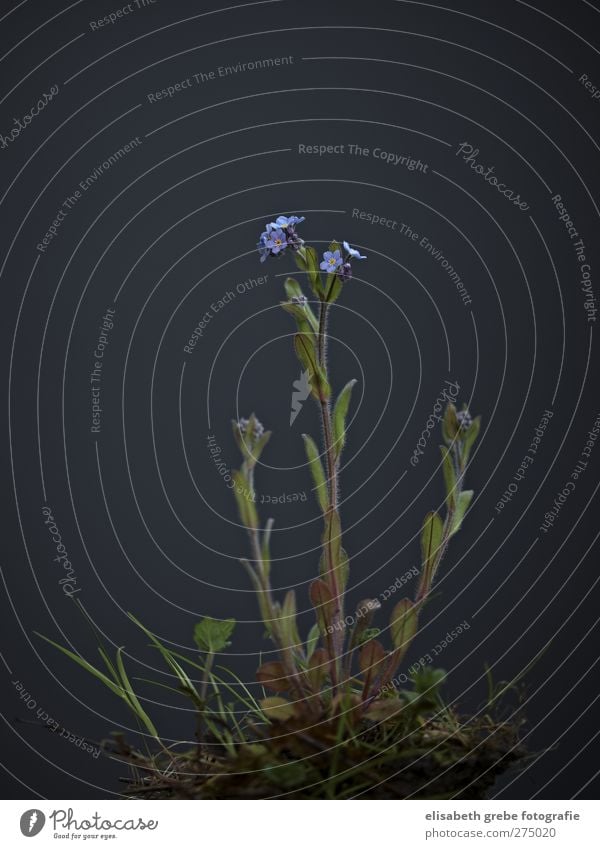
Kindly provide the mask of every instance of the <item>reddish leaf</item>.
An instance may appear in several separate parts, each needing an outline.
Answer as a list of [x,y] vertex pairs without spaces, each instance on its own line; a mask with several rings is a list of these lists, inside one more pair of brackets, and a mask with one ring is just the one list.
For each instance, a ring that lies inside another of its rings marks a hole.
[[282,692],[289,689],[289,682],[286,676],[283,665],[277,661],[271,661],[263,664],[257,671],[256,675],[258,681],[268,688],[276,692]]
[[333,612],[333,597],[331,591],[326,583],[320,579],[316,579],[310,584],[309,591],[310,600],[316,612],[318,622],[323,632],[330,625]]
[[369,640],[362,648],[359,654],[359,668],[363,674],[375,671],[375,669],[386,657],[386,653],[381,643],[376,640]]

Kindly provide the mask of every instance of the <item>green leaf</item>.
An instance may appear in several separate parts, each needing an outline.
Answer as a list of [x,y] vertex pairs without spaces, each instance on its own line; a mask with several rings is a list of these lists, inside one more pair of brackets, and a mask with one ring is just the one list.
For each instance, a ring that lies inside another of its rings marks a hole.
[[243,474],[239,469],[232,472],[232,479],[234,483],[233,491],[236,499],[241,522],[248,528],[255,529],[259,526],[258,514],[254,502],[253,495],[248,482]]
[[378,599],[366,598],[358,602],[354,618],[355,622],[349,642],[349,650],[361,645],[369,639],[376,637],[379,633],[379,629],[370,627],[372,621],[376,613],[382,607]]
[[415,686],[415,690],[420,694],[434,695],[436,690],[440,687],[446,677],[446,671],[428,666],[424,666],[415,671],[411,676]]
[[435,512],[431,512],[426,515],[421,536],[422,562],[422,570],[418,593],[418,599],[426,596],[431,587],[437,563],[442,555],[443,524],[439,515]]
[[235,627],[236,623],[236,619],[217,620],[210,617],[206,617],[194,626],[194,639],[200,650],[209,653],[216,653],[221,651],[230,645],[229,639]]
[[253,462],[256,463],[260,457],[261,453],[272,435],[272,431],[266,431],[255,443],[251,451],[251,454]]
[[158,739],[158,732],[147,713],[143,708],[133,689],[126,672],[122,657],[123,647],[118,647],[116,657],[117,667],[125,694],[125,697],[130,707],[140,720],[152,736]]
[[356,642],[356,646],[359,647],[372,640],[379,636],[381,632],[379,628],[375,627],[370,627],[365,629],[357,635]]
[[449,403],[446,408],[442,422],[442,431],[443,437],[446,443],[449,444],[453,443],[459,431],[459,426],[456,413],[456,408],[453,403]]
[[267,718],[271,720],[279,720],[284,721],[294,716],[294,705],[281,697],[268,697],[263,699],[259,703],[261,708]]
[[299,650],[301,647],[301,641],[297,627],[296,616],[296,599],[294,590],[289,590],[284,599],[284,601],[279,619],[281,629],[285,638],[287,646]]
[[304,244],[299,250],[294,253],[295,262],[301,270],[306,272],[311,289],[318,298],[322,298],[323,290],[319,266],[319,261],[317,253],[314,248]]
[[306,453],[310,469],[315,486],[315,495],[323,513],[327,513],[329,501],[328,491],[326,478],[320,458],[318,447],[312,438],[306,434],[302,434],[305,446]]
[[152,645],[158,649],[167,664],[179,680],[181,689],[191,696],[198,702],[200,699],[199,695],[191,679],[175,658],[170,650],[165,647],[152,632],[147,629],[133,614],[128,613],[129,618],[150,638]]
[[270,548],[270,543],[271,533],[274,521],[271,517],[267,522],[262,536],[261,549],[261,557],[264,577],[268,579],[270,572],[271,559]]
[[331,283],[327,285],[326,294],[326,301],[330,304],[335,302],[339,297],[342,291],[343,285],[342,278],[338,274],[334,275]]
[[392,641],[396,649],[400,651],[400,660],[404,656],[417,631],[418,619],[418,607],[413,604],[408,598],[404,598],[396,604],[392,612],[390,620],[390,629]]
[[474,492],[471,490],[466,490],[461,493],[456,507],[449,536],[452,536],[459,531],[466,512],[471,502]]
[[456,494],[456,476],[451,451],[444,446],[440,446],[442,457],[442,463],[446,492],[446,502],[449,509],[452,509],[455,502]]
[[[293,315],[299,323],[299,331],[304,332],[300,325],[301,320],[310,325],[308,329],[316,334],[319,328],[319,323],[308,301],[304,306],[288,303],[294,298],[303,298],[303,292],[299,283],[293,278],[288,277],[284,284],[285,290],[288,297],[288,302],[282,302],[281,306]],[[293,306],[296,309],[288,309]]]
[[336,567],[337,582],[340,594],[344,592],[346,587],[349,575],[349,557],[345,549],[341,548],[340,549],[339,561]]
[[429,512],[426,516],[423,526],[421,538],[422,560],[424,566],[428,566],[432,564],[437,557],[441,547],[443,532],[443,523],[441,517],[436,512]]
[[284,287],[287,295],[290,300],[294,297],[301,298],[303,294],[301,286],[299,282],[292,277],[288,277],[284,282]]
[[98,646],[98,651],[104,662],[114,682],[118,685],[119,683],[119,679],[117,671],[114,665],[103,646]]
[[463,438],[462,452],[463,464],[466,465],[471,449],[479,434],[481,423],[481,416],[477,416],[473,421]]
[[80,656],[50,639],[38,632],[33,632],[38,636],[57,649],[99,680],[115,694],[122,698],[126,698],[122,688],[119,684],[113,683],[107,676]]
[[248,465],[253,468],[256,464],[265,446],[272,435],[271,431],[266,431],[257,439],[254,435],[256,431],[257,419],[253,412],[248,421],[248,426],[242,434],[238,421],[232,420],[232,426],[234,438],[239,449],[244,459]]
[[296,334],[294,338],[294,346],[298,357],[305,370],[309,371],[309,379],[313,396],[318,400],[324,401],[328,399],[331,391],[324,371],[317,361],[317,354],[313,340],[313,335],[303,334]]
[[347,383],[340,393],[334,407],[332,417],[334,444],[334,451],[337,460],[340,456],[345,445],[346,433],[346,421],[353,387],[358,382],[354,379]]
[[306,657],[309,661],[311,657],[317,646],[319,639],[320,635],[320,631],[318,623],[315,623],[311,628],[309,632],[306,644]]
[[313,344],[316,344],[316,334],[318,331],[318,323],[314,314],[312,316],[317,327],[311,326],[310,317],[307,311],[307,308],[297,304],[281,300],[280,304],[283,309],[294,317],[296,321],[298,332],[304,334],[314,337]]

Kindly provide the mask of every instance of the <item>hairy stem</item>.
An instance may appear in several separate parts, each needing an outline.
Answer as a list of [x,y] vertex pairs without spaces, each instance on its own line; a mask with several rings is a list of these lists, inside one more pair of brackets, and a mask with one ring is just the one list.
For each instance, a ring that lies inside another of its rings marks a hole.
[[[341,662],[343,650],[343,630],[340,625],[343,618],[343,600],[340,593],[337,572],[337,565],[334,561],[330,545],[326,544],[325,553],[330,584],[334,602],[334,610],[332,618],[331,649],[333,656],[331,660],[332,686],[337,690],[341,677]],[[320,404],[327,469],[328,485],[328,514],[337,511],[338,497],[337,464],[335,457],[330,405],[327,400],[321,399]],[[319,363],[329,381],[327,362],[327,323],[328,303],[324,299],[320,306],[318,344],[317,348]]]

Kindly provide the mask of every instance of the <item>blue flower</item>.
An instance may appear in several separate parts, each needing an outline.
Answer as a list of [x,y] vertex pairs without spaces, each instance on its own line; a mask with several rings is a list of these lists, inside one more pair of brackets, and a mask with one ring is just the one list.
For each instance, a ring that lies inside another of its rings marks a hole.
[[339,249],[333,252],[329,251],[324,252],[323,256],[323,260],[320,264],[320,269],[334,274],[343,262]]
[[273,226],[281,229],[285,229],[289,227],[293,227],[297,224],[302,223],[305,219],[305,217],[301,217],[293,216],[288,217],[281,215],[276,220]]
[[360,254],[358,250],[351,248],[348,242],[344,240],[343,247],[347,254],[354,259],[366,259],[367,257]]
[[270,253],[270,249],[266,246],[267,234],[266,230],[261,236],[259,242],[257,243],[257,247],[260,255],[260,259],[261,263],[265,261]]
[[269,249],[273,255],[277,255],[278,253],[286,248],[287,244],[286,236],[282,229],[274,229],[267,233],[267,236],[265,242],[265,247]]
[[295,225],[304,221],[304,217],[292,216],[287,217],[283,216],[278,216],[276,220],[265,225],[265,230],[261,233],[257,246],[262,263],[270,256],[277,255],[285,251],[288,247],[295,252],[299,250],[303,245],[303,241],[296,232]]

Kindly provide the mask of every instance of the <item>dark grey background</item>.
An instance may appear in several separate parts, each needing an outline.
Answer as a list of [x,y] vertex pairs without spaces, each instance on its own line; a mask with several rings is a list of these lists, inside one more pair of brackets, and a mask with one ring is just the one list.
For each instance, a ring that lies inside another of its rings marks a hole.
[[[450,2],[265,2],[220,11],[216,4],[161,0],[93,33],[88,23],[120,7],[117,3],[2,2],[2,135],[56,82],[60,92],[8,148],[0,151],[4,378],[10,381],[10,416],[4,418],[2,641],[4,687],[1,759],[7,797],[94,798],[118,794],[122,766],[89,755],[33,723],[38,707],[71,731],[97,740],[132,723],[123,705],[33,634],[38,630],[95,660],[95,639],[62,591],[40,508],[50,506],[74,566],[80,600],[109,644],[126,646],[131,676],[167,678],[126,612],[131,610],[164,640],[191,650],[193,625],[203,614],[240,619],[227,663],[251,681],[261,652],[269,652],[239,557],[246,553],[245,534],[237,527],[233,500],[206,450],[207,433],[214,434],[230,469],[238,463],[228,422],[253,410],[274,433],[257,478],[260,494],[309,493],[307,502],[275,505],[274,580],[278,587],[296,586],[301,610],[307,607],[306,582],[315,574],[320,523],[303,458],[301,431],[319,435],[317,413],[308,402],[290,429],[291,384],[300,371],[291,348],[292,321],[277,306],[292,257],[260,265],[253,247],[264,222],[279,213],[305,213],[302,236],[314,244],[347,238],[367,254],[331,317],[334,385],[359,377],[342,478],[345,545],[352,557],[351,599],[378,594],[418,562],[418,531],[423,515],[442,501],[436,434],[416,469],[408,463],[444,380],[459,381],[462,397],[483,419],[483,433],[468,476],[477,498],[445,562],[437,594],[407,661],[417,660],[465,619],[471,626],[434,662],[449,671],[445,694],[465,712],[479,710],[486,696],[485,662],[498,680],[514,678],[543,648],[546,652],[525,678],[525,734],[534,758],[522,775],[509,775],[495,791],[506,798],[593,798],[597,791],[597,523],[598,447],[548,535],[538,529],[574,466],[597,416],[597,352],[585,311],[574,249],[550,199],[561,194],[597,268],[599,104],[577,80],[584,73],[600,86],[600,11],[591,3]],[[65,197],[110,154],[138,135],[143,143],[99,178],[67,217],[44,255],[35,250]],[[405,223],[436,245],[460,275],[473,301],[466,307],[440,264],[400,233],[352,218],[353,207]],[[218,78],[151,105],[146,95],[197,73],[274,56],[293,56],[293,64]],[[101,435],[90,434],[89,380],[100,321],[108,306],[117,310],[103,367]],[[455,155],[465,141],[531,206],[520,212]],[[166,693],[146,705],[168,740],[193,734],[189,713]],[[546,407],[555,412],[534,463],[500,515],[494,507],[510,484]],[[212,319],[192,356],[182,350],[199,318],[228,290],[263,273],[269,281],[235,298]],[[349,143],[413,156],[428,165],[427,174],[348,153]],[[345,144],[345,155],[299,156],[298,144]],[[11,682],[21,682],[37,705],[28,711]],[[140,684],[140,693],[152,701],[158,692]]]

